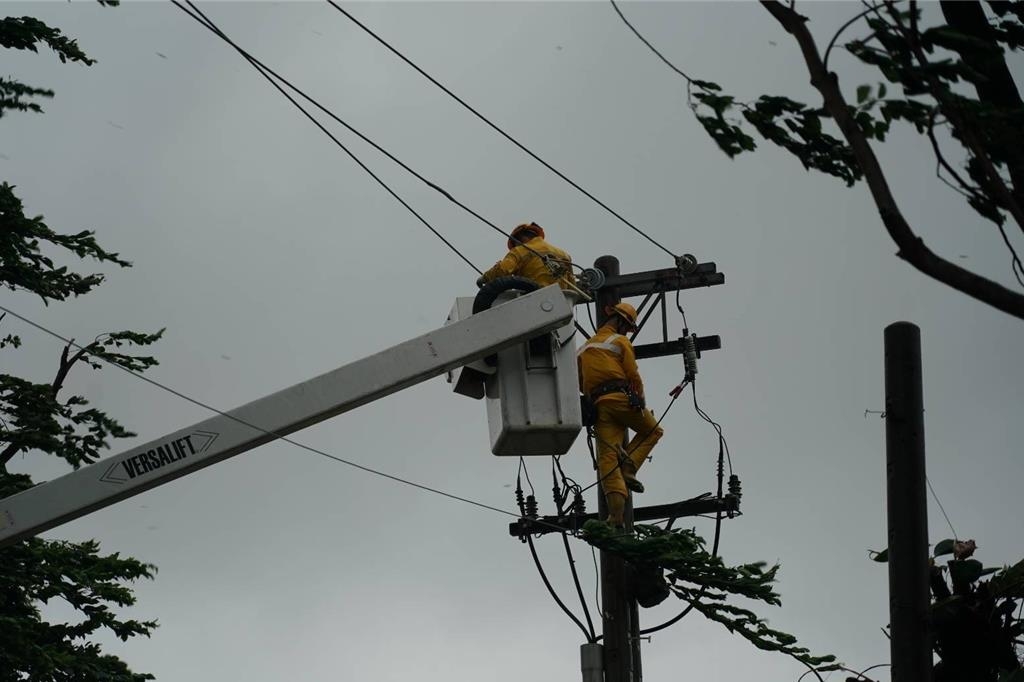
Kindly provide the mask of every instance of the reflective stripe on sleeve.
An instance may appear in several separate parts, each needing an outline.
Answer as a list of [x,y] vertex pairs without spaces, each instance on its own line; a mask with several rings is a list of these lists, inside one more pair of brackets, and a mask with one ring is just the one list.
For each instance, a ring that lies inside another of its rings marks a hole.
[[621,347],[614,343],[616,339],[621,337],[621,335],[614,334],[603,342],[589,342],[583,346],[578,350],[577,355],[581,354],[588,349],[592,348],[610,351],[621,356],[623,352]]

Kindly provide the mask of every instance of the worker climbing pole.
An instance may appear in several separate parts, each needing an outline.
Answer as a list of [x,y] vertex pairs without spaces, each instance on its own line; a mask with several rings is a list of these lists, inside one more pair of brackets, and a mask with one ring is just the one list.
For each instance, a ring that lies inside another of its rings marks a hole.
[[[622,275],[617,257],[603,256],[577,277],[578,284],[595,298],[597,333],[579,347],[584,424],[589,407],[597,407],[588,426],[588,439],[597,472],[594,487],[599,487],[597,514],[587,514],[583,508],[582,488],[571,481],[555,489],[556,515],[540,516],[535,499],[520,520],[510,525],[510,533],[533,545],[532,536],[554,532],[577,533],[587,520],[602,519],[631,534],[634,522],[678,518],[700,514],[736,515],[739,503],[739,484],[731,485],[729,493],[705,494],[681,502],[635,508],[633,496],[644,490],[636,473],[662,434],[661,422],[647,409],[645,392],[635,361],[672,355],[683,355],[684,377],[671,393],[670,407],[695,377],[700,353],[721,347],[718,336],[696,336],[689,331],[677,292],[725,283],[714,263],[699,263],[690,255],[678,257],[671,268]],[[585,681],[638,682],[642,679],[638,595],[648,607],[667,597],[667,590],[647,589],[663,582],[660,572],[648,577],[615,554],[601,550],[602,635],[588,639],[581,649],[581,664]],[[633,339],[659,309],[662,325],[662,341],[633,346]],[[676,292],[678,309],[683,315],[683,335],[673,339],[669,337],[666,293]],[[643,296],[638,309],[622,299]],[[624,439],[627,427],[635,434],[631,441]],[[604,676],[593,672],[598,660]],[[572,493],[573,504],[565,504]]]

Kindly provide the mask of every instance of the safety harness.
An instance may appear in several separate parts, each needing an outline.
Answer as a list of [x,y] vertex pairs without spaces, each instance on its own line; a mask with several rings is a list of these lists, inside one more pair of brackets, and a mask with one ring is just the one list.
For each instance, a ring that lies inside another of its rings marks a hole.
[[[592,390],[587,397],[591,405],[595,405],[599,397],[613,393],[622,393],[626,395],[632,407],[641,408],[644,404],[639,395],[635,392],[628,381],[621,379],[613,379],[600,384]],[[589,349],[607,350],[621,356],[623,352],[621,347],[614,342],[623,336],[619,334],[613,334],[604,341],[590,341],[581,347],[577,352],[577,357]]]

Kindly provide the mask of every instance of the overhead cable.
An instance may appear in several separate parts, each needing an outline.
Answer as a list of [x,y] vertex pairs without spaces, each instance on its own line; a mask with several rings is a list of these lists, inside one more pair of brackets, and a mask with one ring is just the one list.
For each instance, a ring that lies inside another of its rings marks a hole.
[[[409,210],[429,229],[479,274],[483,273],[456,248],[375,175],[303,107],[282,89],[277,81],[283,83],[323,113],[343,126],[422,182],[492,229],[522,246],[542,260],[546,257],[539,253],[522,240],[516,237],[465,204],[454,198],[452,194],[413,169],[309,95],[235,43],[189,0],[185,0],[192,12],[184,8],[178,0],[170,0],[192,18],[233,47],[241,55],[279,91],[323,132],[348,154],[380,184]],[[581,266],[569,262],[571,266],[583,270]]]
[[674,258],[675,254],[595,196],[525,146],[490,120],[436,79],[425,71],[377,34],[332,0],[327,0],[328,3],[419,73],[486,124],[550,171],[569,184],[652,244]]
[[[233,47],[286,98],[380,185],[420,221],[428,229],[474,270],[479,274],[483,274],[481,270],[475,265],[456,247],[427,221],[326,128],[276,82],[274,78],[279,79],[301,94],[304,94],[237,45],[225,34],[189,0],[185,1],[196,14],[191,13],[177,0],[171,0],[175,5],[199,23]],[[390,157],[399,163],[394,157]]]

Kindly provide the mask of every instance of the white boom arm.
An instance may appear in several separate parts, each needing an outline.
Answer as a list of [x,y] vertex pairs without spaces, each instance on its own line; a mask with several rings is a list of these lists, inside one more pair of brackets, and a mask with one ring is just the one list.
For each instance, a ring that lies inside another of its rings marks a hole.
[[433,331],[347,365],[141,445],[0,501],[0,547],[39,533],[268,442],[383,397],[562,326],[572,319],[572,311],[558,285],[552,285]]

